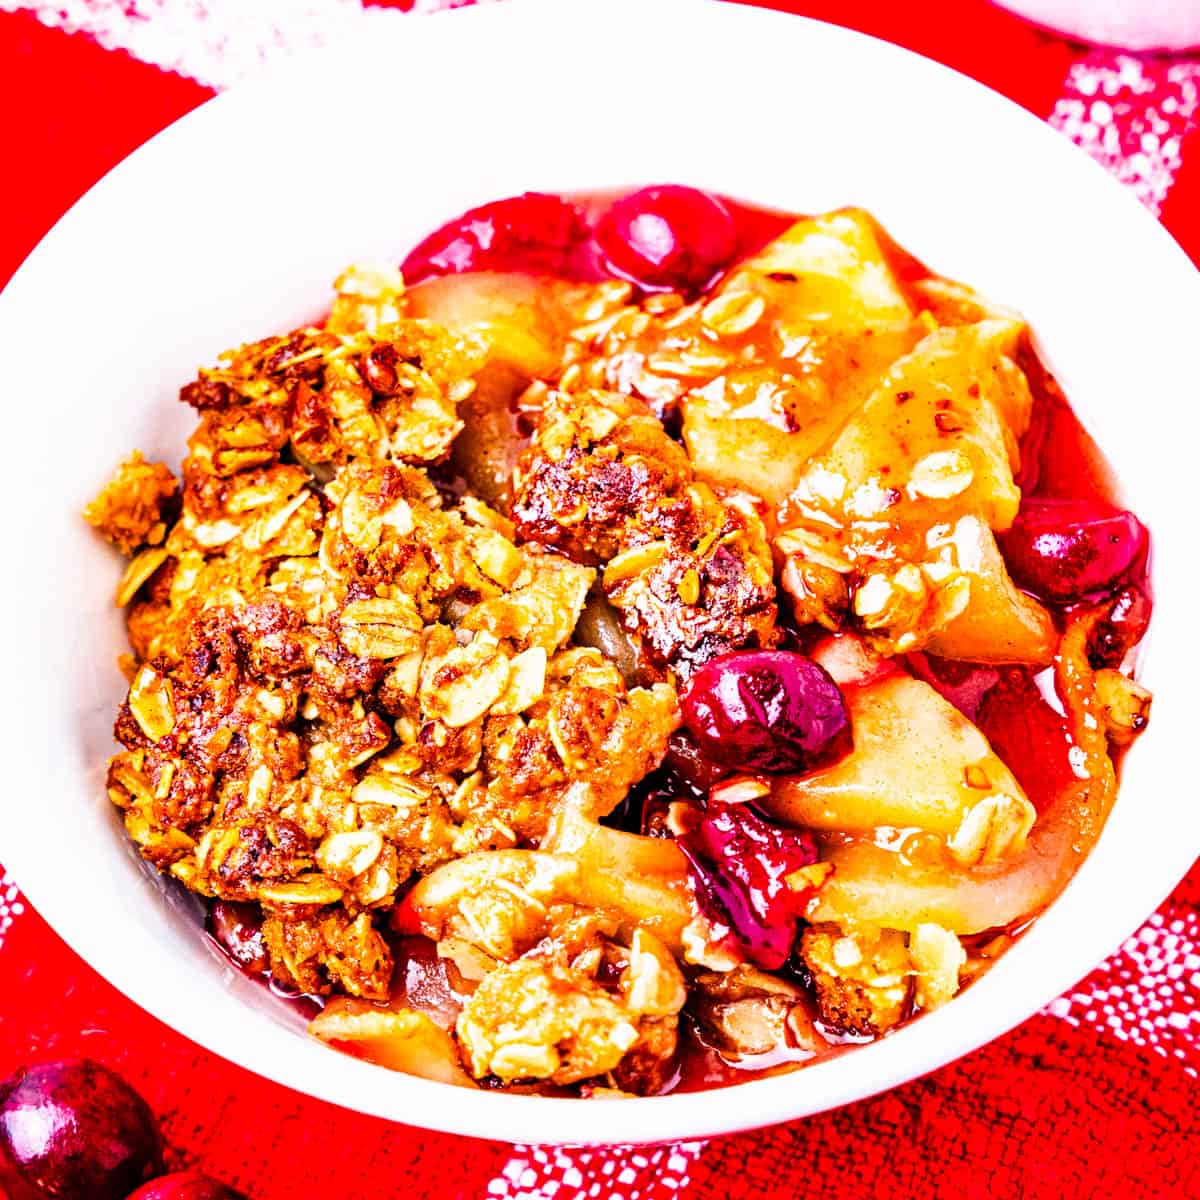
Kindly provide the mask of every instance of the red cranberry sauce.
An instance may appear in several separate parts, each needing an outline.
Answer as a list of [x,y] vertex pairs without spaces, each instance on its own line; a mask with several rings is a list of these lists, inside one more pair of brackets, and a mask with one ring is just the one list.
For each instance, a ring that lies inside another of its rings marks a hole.
[[[710,290],[728,270],[783,232],[796,217],[679,185],[657,185],[632,191],[563,196],[535,192],[479,205],[430,234],[400,264],[407,282],[472,271],[513,271],[578,281],[629,280],[643,293],[672,289],[695,295]],[[1080,602],[1106,602],[1108,614],[1092,640],[1093,665],[1119,665],[1144,635],[1152,608],[1147,576],[1150,537],[1135,516],[1119,507],[1114,474],[1035,352],[1027,345],[1019,356],[1035,397],[1030,429],[1023,440],[1017,481],[1024,495],[1019,521],[999,542],[1015,579],[1057,614]],[[763,729],[738,717],[741,738],[723,739],[724,708],[693,696],[691,721],[673,737],[665,766],[637,788],[609,823],[646,831],[675,797],[698,803],[730,772],[804,770],[835,759],[850,748],[843,707],[811,664],[784,672],[811,702],[757,695],[753,686],[730,693],[758,712]],[[712,803],[679,843],[688,859],[696,900],[748,960],[768,969],[786,969],[810,891],[794,873],[817,860],[817,843],[807,831],[780,827],[751,805]],[[913,675],[928,682],[980,727],[1040,811],[1072,777],[1066,721],[1045,698],[1032,670],[951,661],[917,653],[900,660]],[[427,938],[392,936],[397,966],[392,1004],[411,1004],[448,1026],[463,999]],[[208,932],[234,964],[311,1018],[323,1004],[320,997],[287,994],[270,980],[257,906],[217,901],[210,906]],[[704,1090],[772,1073],[810,1054],[783,1048],[777,1056],[730,1062],[684,1021],[679,1074],[667,1090]],[[884,234],[881,244],[902,287],[930,276],[928,268]],[[765,744],[759,733],[790,714],[792,733],[777,746]],[[808,629],[784,628],[785,646],[803,649],[811,642]],[[736,743],[746,761],[734,761],[721,748]]]
[[269,960],[262,936],[263,916],[258,904],[217,900],[209,903],[206,925],[206,931],[223,954],[246,976],[260,983],[298,1012],[306,1021],[311,1019],[323,1008],[323,997],[288,990],[271,978]]
[[658,185],[626,193],[598,193],[570,198],[533,192],[484,204],[449,222],[423,239],[406,257],[400,267],[409,285],[430,277],[472,271],[518,271],[573,280],[628,279],[645,291],[678,290],[694,293],[712,285],[729,266],[755,252],[789,226],[793,217],[678,185]]
[[[694,296],[711,288],[730,268],[780,234],[796,218],[677,185],[658,185],[627,192],[565,197],[531,194],[481,205],[427,237],[402,264],[409,283],[434,275],[474,270],[516,270],[577,280],[627,279],[645,293],[672,288]],[[1109,614],[1092,641],[1095,665],[1118,665],[1143,636],[1151,608],[1146,573],[1150,539],[1144,527],[1117,503],[1113,473],[1031,346],[1024,347],[1020,362],[1030,381],[1035,403],[1017,480],[1025,496],[1015,528],[998,540],[1015,580],[1058,614],[1079,603],[1106,602]],[[684,702],[686,726],[674,737],[665,767],[641,785],[614,820],[629,828],[650,828],[675,796],[698,804],[728,773],[808,770],[848,751],[849,733],[836,686],[810,661],[790,652],[747,654],[740,677],[727,687],[701,670]],[[769,969],[782,968],[789,958],[809,891],[793,873],[817,860],[817,846],[809,832],[780,827],[749,805],[710,802],[695,826],[678,841],[689,860],[696,899],[750,961]],[[1067,724],[1028,669],[953,662],[913,653],[901,665],[929,683],[980,727],[1041,810],[1071,778]],[[774,1062],[730,1063],[686,1028],[679,1090],[718,1086],[768,1072]],[[883,250],[903,287],[930,276],[923,263],[883,235]],[[804,629],[785,629],[785,645],[803,649],[809,639]],[[780,685],[760,695],[764,671]]]
[[[408,936],[384,929],[380,932],[388,941],[395,963],[391,999],[380,1002],[379,1007],[409,1007],[425,1013],[437,1024],[447,1028],[452,1027],[466,995],[456,970],[438,955],[434,942],[423,936]],[[256,904],[216,900],[210,903],[206,930],[220,949],[241,972],[264,985],[309,1021],[324,1007],[325,997],[290,991],[271,979],[267,954],[262,938],[262,914]]]
[[[518,271],[581,280],[619,278],[633,281],[643,292],[675,288],[691,295],[711,288],[727,270],[785,230],[795,217],[682,185],[660,184],[629,191],[565,197],[533,192],[480,205],[434,231],[409,253],[401,266],[410,284],[432,276],[480,270]],[[1020,356],[1035,398],[1031,426],[1023,442],[1018,482],[1024,494],[1021,516],[1001,544],[1017,582],[1054,608],[1109,595],[1123,585],[1145,589],[1149,539],[1144,526],[1116,503],[1114,475],[1035,352],[1027,345]],[[911,285],[931,274],[922,262],[881,233],[883,250],[901,286]]]
[[849,717],[841,691],[824,669],[801,653],[785,650],[755,650],[730,653],[708,662],[693,675],[682,698],[683,722],[701,751],[714,760],[729,767],[769,773],[801,773],[832,762],[845,755],[851,748]]
[[767,969],[780,969],[790,957],[797,929],[813,889],[794,874],[817,861],[818,848],[811,832],[775,825],[746,804],[710,804],[702,820],[678,842],[690,863],[693,889],[699,904],[716,926],[728,927],[734,940],[749,960]]
[[491,202],[472,209],[427,236],[406,257],[400,267],[409,284],[434,276],[484,270],[525,272],[575,278],[592,278],[596,273],[590,228],[581,207],[571,200],[558,196],[531,192],[512,198]]

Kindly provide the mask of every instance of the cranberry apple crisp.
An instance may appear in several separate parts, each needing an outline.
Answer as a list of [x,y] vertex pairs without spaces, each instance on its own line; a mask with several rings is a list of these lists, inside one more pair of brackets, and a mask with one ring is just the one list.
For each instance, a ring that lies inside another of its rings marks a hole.
[[673,185],[578,201],[534,194],[477,208],[429,237],[397,269],[348,269],[325,321],[230,351],[180,392],[199,418],[180,476],[133,455],[85,514],[130,560],[118,589],[131,645],[107,788],[142,856],[210,903],[210,932],[237,964],[307,1007],[315,1036],[387,1067],[457,1084],[573,1095],[647,1094],[726,1083],[819,1060],[945,1003],[981,972],[1061,890],[1099,833],[1116,791],[1115,760],[1146,723],[1151,697],[1132,677],[1133,656],[1149,620],[1146,529],[1114,502],[1106,467],[1037,357],[1020,317],[925,269],[858,209],[796,219]]

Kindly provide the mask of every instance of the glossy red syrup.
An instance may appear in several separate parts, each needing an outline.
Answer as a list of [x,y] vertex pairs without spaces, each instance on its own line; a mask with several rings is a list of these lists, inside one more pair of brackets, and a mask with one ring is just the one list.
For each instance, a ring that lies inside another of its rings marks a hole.
[[[576,280],[626,279],[646,293],[671,287],[694,296],[714,286],[727,271],[784,231],[796,217],[672,184],[636,190],[565,197],[534,193],[480,205],[427,236],[401,265],[409,284],[434,276],[477,270],[519,271]],[[1116,595],[1111,618],[1099,634],[1095,655],[1114,666],[1144,634],[1151,607],[1147,578],[1149,538],[1134,517],[1121,511],[1112,471],[1032,347],[1026,346],[1019,359],[1035,396],[1031,424],[1022,444],[1017,481],[1023,492],[1023,519],[1046,521],[1047,501],[1065,501],[1061,545],[1074,550],[1056,567],[1054,543],[1019,551],[1042,559],[1023,570],[1043,602],[1059,615],[1082,597],[1074,592],[1100,578],[1103,593]],[[789,873],[814,861],[816,850],[807,832],[781,828],[745,806],[716,805],[682,843],[692,863],[697,897],[737,931],[751,961],[786,970],[802,907],[781,883]],[[912,674],[927,681],[982,729],[1040,811],[1072,777],[1066,723],[1031,670],[952,662],[914,653],[902,661]],[[700,1090],[774,1073],[812,1055],[799,1047],[750,1060],[732,1061],[705,1043],[697,1028],[683,1020],[679,1066],[666,1090]],[[635,792],[636,807],[648,804],[645,813],[622,810],[621,823],[642,830],[651,805],[664,806],[671,794],[698,801],[732,766],[707,758],[694,733],[675,736],[665,766]],[[397,939],[396,999],[427,1009],[444,1025],[450,1025],[464,996],[446,984],[444,965],[424,938]],[[265,962],[253,906],[214,904],[209,930],[233,961],[249,974],[261,975]],[[1120,569],[1067,578],[1079,563],[1078,529],[1108,519],[1138,541],[1135,554],[1105,543],[1102,549]],[[932,274],[922,262],[884,236],[884,250],[901,285],[910,285]],[[805,646],[805,630],[785,630],[789,644]],[[317,998],[294,997],[291,1002],[316,1012]],[[826,1055],[840,1053],[847,1047],[831,1044]]]
[[[791,224],[791,216],[669,184],[632,193],[597,193],[569,198],[533,192],[477,206],[427,236],[400,263],[406,282],[411,285],[435,276],[473,271],[516,271],[580,281],[598,281],[609,278],[629,279],[649,290],[677,289],[691,293],[713,284],[729,266],[756,252]],[[638,220],[638,198],[644,196],[652,210]]]

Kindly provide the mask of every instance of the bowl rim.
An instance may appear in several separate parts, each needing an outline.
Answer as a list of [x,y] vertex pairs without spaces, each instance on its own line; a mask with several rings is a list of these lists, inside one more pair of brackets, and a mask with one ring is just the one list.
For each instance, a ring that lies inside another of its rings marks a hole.
[[[161,986],[127,974],[123,961],[104,948],[77,943],[71,908],[56,892],[54,871],[0,805],[0,843],[7,866],[31,902],[73,950],[134,1003],[206,1049],[279,1084],[356,1111],[452,1133],[542,1144],[634,1144],[700,1138],[768,1125],[830,1109],[920,1077],[1005,1033],[1057,996],[1110,951],[1160,902],[1190,865],[1200,843],[1200,827],[1164,848],[1160,875],[1139,879],[1119,928],[1060,930],[1061,900],[1039,919],[1040,941],[1061,948],[1037,984],[998,1012],[980,1003],[981,986],[972,987],[945,1010],[923,1017],[865,1050],[806,1068],[802,1073],[756,1080],[725,1089],[638,1099],[637,1103],[582,1107],[574,1100],[467,1091],[392,1073],[317,1046],[293,1045],[285,1061],[248,1029],[229,1030],[194,1009],[181,1016]],[[1126,205],[1126,225],[1200,312],[1200,277],[1167,232],[1115,180],[1037,117],[977,82],[931,60],[858,32],[795,15],[704,0],[667,0],[648,12],[634,0],[556,6],[543,0],[506,0],[505,4],[464,9],[423,20],[407,17],[401,36],[436,41],[451,21],[456,32],[512,38],[522,20],[539,40],[571,34],[584,10],[636,19],[642,32],[666,30],[685,7],[692,35],[806,39],[828,50],[882,63],[899,76],[920,74],[950,92],[986,104],[1025,142],[1054,143],[1065,172],[1089,179],[1088,187]],[[171,158],[178,146],[201,139],[210,125],[225,122],[256,97],[300,86],[313,68],[380,53],[385,39],[376,25],[367,36],[295,58],[207,102],[150,139],[86,193],[25,260],[0,297],[0,332],[21,327],[43,271],[55,269],[58,242],[99,200],[124,188],[126,178]],[[988,997],[1016,970],[1013,950],[987,975]],[[1068,888],[1092,874],[1088,859]],[[19,711],[11,728],[21,728]]]

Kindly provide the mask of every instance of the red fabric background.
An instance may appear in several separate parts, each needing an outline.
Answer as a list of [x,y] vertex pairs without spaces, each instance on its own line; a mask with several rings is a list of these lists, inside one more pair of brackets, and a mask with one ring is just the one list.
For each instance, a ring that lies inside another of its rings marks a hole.
[[[689,1148],[690,1181],[681,1191],[688,1196],[761,1195],[1080,1198],[1189,1195],[1200,1193],[1200,1132],[1195,1077],[1200,1058],[1195,1032],[1153,1037],[1163,1054],[1115,1035],[1090,997],[1150,995],[1156,982],[1129,956],[1111,962],[1076,991],[1087,998],[1070,1021],[1044,1015],[936,1075],[877,1098],[797,1124]],[[543,1169],[532,1152],[415,1131],[309,1101],[214,1058],[133,1007],[72,954],[37,916],[9,907],[14,920],[0,952],[0,1076],[23,1061],[84,1052],[122,1070],[162,1115],[175,1163],[198,1163],[260,1200],[293,1198],[544,1196],[546,1178],[559,1179],[558,1196],[664,1196],[661,1154],[619,1183],[610,1166],[627,1159],[602,1152],[568,1157],[580,1180]],[[28,14],[0,14],[0,160],[8,164],[0,239],[0,281],[5,280],[41,236],[78,195],[137,144],[211,95],[210,89],[40,24]],[[1040,115],[1049,115],[1082,48],[1037,31],[981,0],[949,0],[905,5],[847,0],[771,4],[850,25],[928,53],[1002,90]],[[1192,131],[1185,142],[1182,168],[1163,205],[1163,219],[1200,262],[1200,134]],[[1159,916],[1160,931],[1196,916],[1200,873],[1195,871]],[[1170,981],[1182,1010],[1200,1008],[1199,959]]]

